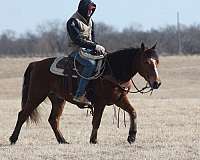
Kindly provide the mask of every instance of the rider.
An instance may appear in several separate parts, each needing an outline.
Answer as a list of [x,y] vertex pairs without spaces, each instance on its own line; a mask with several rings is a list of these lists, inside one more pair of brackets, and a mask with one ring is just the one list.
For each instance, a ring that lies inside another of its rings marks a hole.
[[[67,22],[68,42],[68,48],[71,54],[71,56],[75,56],[79,63],[83,65],[85,67],[84,68],[81,74],[85,77],[91,77],[92,74],[96,68],[96,61],[85,57],[83,58],[81,55],[82,51],[83,53],[83,48],[85,48],[87,52],[89,50],[93,52],[92,53],[96,52],[100,54],[104,54],[106,49],[102,46],[95,43],[94,27],[94,23],[91,18],[96,8],[96,4],[94,3],[90,0],[80,0],[79,6],[78,7],[78,11],[75,13],[73,15]],[[81,77],[80,80],[78,88],[75,95],[73,99],[76,102],[83,103],[87,105],[91,104],[85,96],[85,90],[89,80],[85,79]],[[88,54],[91,54],[91,52],[88,52]]]

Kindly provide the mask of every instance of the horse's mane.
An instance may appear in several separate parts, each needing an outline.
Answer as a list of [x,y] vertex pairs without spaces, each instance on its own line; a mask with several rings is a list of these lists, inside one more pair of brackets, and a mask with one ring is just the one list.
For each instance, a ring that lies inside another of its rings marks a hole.
[[135,52],[140,50],[140,48],[128,47],[130,48],[125,48],[112,52],[108,54],[108,56],[119,55],[120,55],[124,54],[122,55],[127,54],[133,53],[131,54],[135,53],[137,53]]
[[107,56],[108,62],[112,70],[112,73],[115,78],[122,81],[127,80],[129,79],[133,71],[131,70],[133,69],[132,67],[136,60],[138,53],[140,53],[140,48],[134,48],[130,47],[130,48],[121,49],[108,54]]

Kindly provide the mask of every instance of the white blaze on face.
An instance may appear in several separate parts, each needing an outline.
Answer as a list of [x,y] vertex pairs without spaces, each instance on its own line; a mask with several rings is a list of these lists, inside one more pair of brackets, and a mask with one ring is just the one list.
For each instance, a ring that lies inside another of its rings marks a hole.
[[154,66],[154,70],[156,74],[156,78],[159,79],[158,71],[157,67],[156,60],[151,58],[151,60]]

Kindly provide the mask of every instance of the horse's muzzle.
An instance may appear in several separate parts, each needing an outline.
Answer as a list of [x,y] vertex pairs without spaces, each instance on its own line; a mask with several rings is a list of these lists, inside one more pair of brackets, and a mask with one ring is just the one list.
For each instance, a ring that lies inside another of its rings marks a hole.
[[161,83],[161,81],[154,81],[154,82],[151,87],[153,88],[151,89],[158,89],[160,87]]

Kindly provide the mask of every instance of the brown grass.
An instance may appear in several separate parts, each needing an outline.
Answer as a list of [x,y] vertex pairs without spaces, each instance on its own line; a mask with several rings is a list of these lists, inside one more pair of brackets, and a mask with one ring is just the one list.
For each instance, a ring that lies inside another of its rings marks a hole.
[[[92,117],[86,117],[86,110],[80,110],[75,106],[68,103],[65,107],[61,123],[61,129],[65,137],[72,144],[66,145],[61,145],[57,144],[56,140],[47,120],[51,109],[50,104],[44,104],[40,106],[42,117],[41,123],[37,126],[33,125],[29,127],[23,126],[18,142],[14,146],[10,146],[8,139],[14,128],[18,112],[20,109],[22,76],[28,63],[39,58],[8,59],[0,59],[0,159],[10,160],[23,159],[32,160],[55,159],[62,160],[66,159],[73,160],[79,159],[88,160],[104,159],[127,160],[141,160],[145,159],[168,160],[166,159],[185,160],[200,159],[200,67],[200,56],[188,56],[186,57],[161,57],[160,74],[162,81],[162,85],[160,89],[154,92],[152,96],[146,95],[129,95],[132,103],[136,108],[138,115],[138,133],[136,142],[132,145],[129,145],[126,140],[128,133],[128,128],[123,127],[122,118],[122,112],[120,119],[121,120],[119,130],[113,122],[113,112],[112,107],[107,107],[104,113],[101,126],[99,130],[99,144],[95,145],[89,144],[89,138],[91,131],[91,123]],[[145,83],[138,75],[135,79],[136,82],[141,88]],[[127,124],[129,119],[127,118]]]

